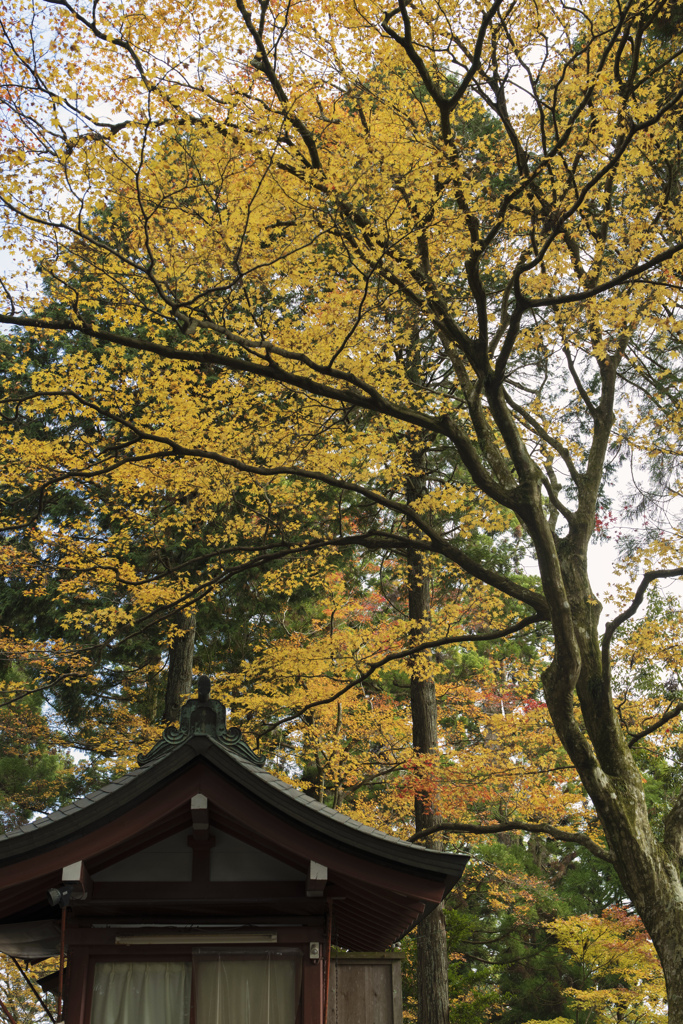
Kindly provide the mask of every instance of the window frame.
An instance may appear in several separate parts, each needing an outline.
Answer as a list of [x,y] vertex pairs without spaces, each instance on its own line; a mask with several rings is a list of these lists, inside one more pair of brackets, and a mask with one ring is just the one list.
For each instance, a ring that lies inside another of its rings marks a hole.
[[192,966],[189,1024],[196,1024],[196,986],[194,964],[199,961],[241,960],[245,962],[265,959],[274,954],[293,960],[297,964],[295,987],[296,1001],[295,1024],[302,1024],[304,1017],[305,991],[304,952],[301,946],[293,945],[243,946],[228,947],[222,946],[187,946],[171,948],[150,945],[144,955],[130,956],[130,950],[114,946],[110,952],[98,952],[88,956],[87,990],[82,1024],[92,1024],[92,1017],[95,971],[99,963],[188,963]]

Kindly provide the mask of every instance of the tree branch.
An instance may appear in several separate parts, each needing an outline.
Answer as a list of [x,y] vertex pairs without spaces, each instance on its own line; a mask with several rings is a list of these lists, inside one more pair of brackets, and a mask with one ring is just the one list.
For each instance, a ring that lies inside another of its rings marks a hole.
[[637,589],[632,603],[613,620],[607,623],[602,641],[602,666],[605,680],[609,683],[611,676],[610,653],[610,647],[613,636],[617,629],[626,621],[632,617],[641,605],[648,587],[654,580],[661,578],[672,578],[683,576],[683,567],[666,570],[653,570],[645,573]]
[[386,414],[406,423],[437,434],[447,433],[449,425],[445,416],[434,417],[389,401],[373,387],[354,374],[323,364],[317,364],[307,355],[264,342],[252,341],[213,322],[179,317],[195,328],[203,328],[248,351],[301,363],[313,372],[337,381],[343,386],[334,386],[287,370],[273,361],[261,364],[211,351],[177,348],[124,335],[94,325],[87,321],[68,318],[58,319],[12,315],[0,315],[0,324],[41,330],[77,332],[96,340],[174,360],[220,367],[290,385],[304,392],[375,412]]
[[656,731],[665,724],[675,718],[683,712],[683,703],[679,702],[650,726],[633,735],[629,741],[628,745],[632,748],[639,740]]
[[482,633],[473,633],[454,636],[447,635],[432,641],[425,641],[408,648],[387,654],[382,658],[369,664],[369,668],[355,679],[329,697],[308,703],[293,713],[268,725],[260,735],[265,735],[282,725],[295,720],[308,711],[334,702],[351,689],[368,681],[376,670],[391,662],[408,658],[424,651],[458,643],[483,642],[500,639],[518,632],[533,624],[543,621],[542,616],[534,615],[523,619],[506,628]]
[[[599,285],[580,291],[557,295],[549,295],[536,299],[525,298],[529,308],[547,307],[554,308],[565,304],[585,301],[587,299],[604,293],[633,280],[641,274],[668,261],[675,255],[683,250],[683,242],[671,246],[649,259]],[[530,269],[528,266],[524,266],[524,270]]]
[[[529,412],[512,399],[508,391],[504,388],[503,392],[505,399],[510,406],[524,421],[533,431],[536,435],[559,455],[567,469],[574,484],[578,487],[581,482],[581,476],[572,458],[568,448],[549,434],[538,420]],[[563,506],[559,509],[569,522],[572,517],[571,512]]]
[[575,843],[584,847],[600,859],[609,863],[614,863],[616,858],[612,851],[604,848],[582,833],[574,833],[548,825],[519,821],[509,821],[490,825],[480,825],[475,823],[453,822],[445,822],[437,826],[422,830],[410,837],[409,842],[414,842],[439,832],[450,832],[480,835],[491,834],[513,831],[525,831],[530,833],[545,834],[562,842]]
[[317,471],[293,466],[259,466],[203,448],[183,446],[171,437],[144,430],[132,421],[118,415],[70,389],[64,389],[53,394],[71,398],[131,431],[138,439],[163,445],[175,456],[212,461],[255,476],[274,477],[290,475],[302,479],[319,482],[331,487],[359,495],[410,520],[429,541],[410,540],[409,545],[427,551],[436,551],[482,582],[533,608],[543,619],[549,615],[547,603],[541,594],[519,584],[493,569],[487,568],[444,537],[423,517],[417,514],[409,504],[392,499],[369,487]]

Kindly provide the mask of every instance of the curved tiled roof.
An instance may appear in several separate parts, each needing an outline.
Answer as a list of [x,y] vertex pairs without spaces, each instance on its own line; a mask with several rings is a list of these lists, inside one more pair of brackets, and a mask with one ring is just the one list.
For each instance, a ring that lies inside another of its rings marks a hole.
[[182,710],[180,729],[170,726],[148,754],[140,757],[141,767],[74,801],[0,837],[0,868],[30,854],[39,844],[41,851],[62,843],[73,834],[84,834],[116,816],[132,803],[166,784],[169,778],[196,756],[203,757],[270,809],[337,844],[420,873],[435,873],[448,877],[451,886],[460,876],[469,858],[463,854],[445,853],[417,846],[358,822],[342,812],[332,809],[273,776],[258,763],[261,759],[249,749],[238,729],[225,729],[225,709],[219,701],[210,699],[206,688],[202,699],[188,700]]
[[[58,878],[63,866],[82,859],[91,872],[127,856],[126,850],[148,845],[160,834],[170,835],[187,826],[193,793],[207,794],[211,825],[302,869],[301,861],[322,863],[330,867],[331,897],[337,900],[335,914],[341,943],[365,949],[382,948],[401,937],[442,900],[461,876],[468,856],[420,847],[357,822],[345,814],[328,807],[267,772],[236,730],[225,730],[225,709],[206,695],[184,705],[180,728],[170,727],[136,770],[0,838],[0,908],[0,915],[6,923],[34,917],[53,874]],[[92,905],[99,899],[95,888]]]
[[194,735],[155,760],[76,800],[0,837],[0,868],[37,851],[60,845],[73,836],[90,832],[167,783],[168,778],[198,756],[206,760],[271,809],[329,840],[377,859],[386,860],[413,871],[447,875],[454,885],[469,858],[464,854],[446,853],[417,846],[361,823],[341,812],[330,808],[272,775],[262,767],[247,762],[225,748],[212,737]]

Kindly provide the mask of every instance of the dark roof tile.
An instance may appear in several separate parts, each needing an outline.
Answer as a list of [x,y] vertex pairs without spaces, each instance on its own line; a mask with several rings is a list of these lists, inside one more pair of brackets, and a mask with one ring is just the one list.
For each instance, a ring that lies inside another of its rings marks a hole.
[[[301,811],[301,822],[324,833],[331,829],[336,841],[343,841],[343,834],[356,837],[352,845],[356,845],[364,839],[367,850],[379,854],[382,847],[387,851],[392,848],[402,861],[442,871],[459,876],[467,858],[463,855],[442,853],[413,845],[400,838],[359,822],[340,811],[330,808],[291,785],[274,776],[253,761],[243,756],[239,744],[246,746],[241,739],[235,749],[229,747],[217,736],[202,736],[200,742],[216,751],[217,767],[224,766],[226,756],[245,787],[250,789],[250,779],[285,798],[285,804],[279,798],[275,801],[289,815],[297,804]],[[90,816],[95,812],[94,803],[124,795],[127,788],[151,772],[156,776],[167,762],[169,772],[177,760],[178,754],[184,751],[184,759],[194,756],[193,737],[189,736],[185,742],[160,752],[154,759],[67,805],[52,812],[20,829],[0,837],[0,848],[8,841],[80,813]],[[10,857],[11,853],[2,851],[1,858]]]

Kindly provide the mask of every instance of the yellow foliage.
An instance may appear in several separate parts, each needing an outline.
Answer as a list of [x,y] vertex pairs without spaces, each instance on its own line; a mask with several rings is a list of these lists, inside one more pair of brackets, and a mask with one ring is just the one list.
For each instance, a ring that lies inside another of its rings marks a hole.
[[[11,1014],[16,1024],[44,1024],[48,1019],[33,991],[11,957],[2,954],[0,958],[0,998]],[[51,958],[36,965],[22,964],[25,973],[54,1016],[56,1012],[56,1001],[53,995],[42,992],[37,980],[59,969],[59,962],[57,958]]]
[[663,974],[651,941],[639,919],[616,908],[604,912],[601,918],[583,915],[551,923],[548,928],[581,968],[583,987],[566,989],[577,1009],[590,1012],[597,1024],[610,1024],[625,1018],[644,1024],[663,1024],[667,1019],[666,992]]

